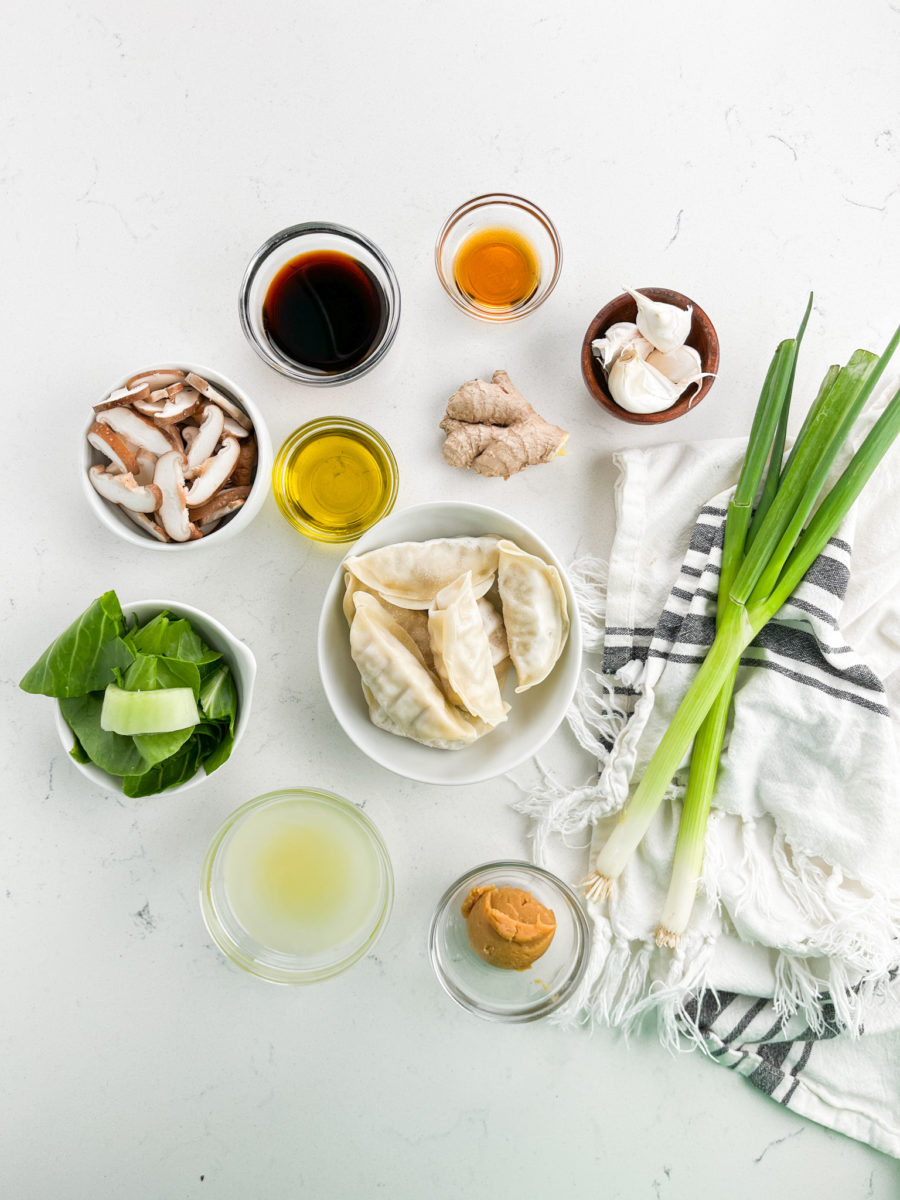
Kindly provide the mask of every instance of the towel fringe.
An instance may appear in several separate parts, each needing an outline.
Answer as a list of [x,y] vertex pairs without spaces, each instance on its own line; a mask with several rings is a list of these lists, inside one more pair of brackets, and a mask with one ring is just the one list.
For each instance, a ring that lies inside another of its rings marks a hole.
[[574,562],[568,570],[568,578],[580,612],[584,649],[589,652],[601,652],[604,644],[607,604],[609,565],[608,561],[586,554]]
[[567,845],[575,843],[588,828],[620,807],[620,802],[611,797],[602,781],[602,771],[616,740],[627,724],[628,715],[617,703],[612,679],[600,672],[589,669],[583,671],[581,685],[567,715],[567,720],[579,744],[599,762],[599,774],[574,789],[563,783],[535,756],[533,761],[540,773],[540,781],[525,787],[513,779],[522,795],[510,805],[514,810],[528,817],[532,823],[529,833],[536,861],[540,866],[545,863],[547,843],[552,833],[559,833]]
[[593,1025],[590,1015],[590,998],[595,985],[610,952],[612,936],[610,922],[604,918],[596,918],[592,912],[593,931],[590,946],[588,961],[584,976],[572,997],[549,1018],[550,1023],[566,1030],[587,1025],[592,1032]]
[[[686,934],[673,952],[656,946],[652,939],[637,942],[614,934],[604,904],[588,903],[595,930],[587,970],[575,995],[554,1018],[554,1024],[567,1029],[578,1026],[618,1028],[627,1037],[639,1031],[648,1020],[654,1021],[660,1043],[671,1052],[703,1048],[707,1038],[698,1021],[704,995],[716,993],[709,977],[716,941],[714,934]],[[799,1015],[816,1038],[845,1032],[853,1039],[863,1032],[862,1015],[868,1002],[883,992],[897,967],[857,980],[843,961],[831,961],[823,977],[821,958],[781,952],[774,959],[775,980],[774,1013],[783,1023]]]
[[629,715],[616,700],[614,680],[609,676],[589,668],[583,672],[573,701],[566,714],[566,720],[581,747],[597,758],[601,771],[609,757],[614,743],[626,726]]
[[573,789],[563,783],[535,756],[532,761],[540,773],[540,781],[526,786],[513,780],[520,793],[519,797],[511,802],[511,808],[529,818],[531,824],[528,835],[532,844],[534,860],[537,865],[546,865],[546,850],[551,834],[559,834],[566,845],[582,845],[587,840],[583,835],[594,823],[609,813],[609,802],[600,790],[596,779]]
[[703,874],[703,889],[718,904],[726,890],[729,910],[738,918],[745,912],[772,920],[779,918],[771,903],[772,887],[764,878],[764,865],[774,866],[778,881],[790,898],[799,922],[807,931],[802,943],[782,948],[774,959],[775,981],[774,1005],[776,1013],[785,1020],[798,1012],[818,1036],[830,1023],[832,1011],[851,1038],[858,1035],[867,1000],[885,986],[899,961],[900,902],[871,891],[857,881],[845,880],[841,868],[794,849],[773,821],[770,854],[762,858],[754,841],[761,822],[741,821],[741,859],[737,868],[730,862],[719,835],[723,817],[709,828]]

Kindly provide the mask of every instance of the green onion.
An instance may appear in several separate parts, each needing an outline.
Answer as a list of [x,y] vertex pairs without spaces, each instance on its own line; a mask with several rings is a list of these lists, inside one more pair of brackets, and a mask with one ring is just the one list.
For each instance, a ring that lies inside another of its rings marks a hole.
[[[796,339],[781,344],[774,356],[757,409],[735,493],[729,504],[724,533],[717,606],[717,627],[732,604],[731,590],[747,545],[751,543],[774,500],[780,477],[797,356],[814,300],[811,293]],[[718,694],[695,739],[674,856],[672,877],[656,934],[658,945],[675,947],[689,921],[703,864],[706,830],[738,668],[737,663]],[[748,529],[748,517],[768,458],[766,476],[759,503]]]
[[[776,351],[758,404],[739,481],[726,518],[716,637],[609,839],[598,855],[585,885],[590,896],[598,899],[608,894],[644,835],[675,774],[697,736],[676,851],[672,882],[657,937],[660,944],[674,945],[688,922],[702,863],[707,819],[738,666],[744,649],[787,600],[839,526],[900,429],[900,390],[896,393],[806,527],[829,472],[856,419],[900,341],[900,327],[879,359],[859,350],[842,370],[830,368],[783,469],[780,464],[798,349],[810,310],[808,306],[797,338],[783,342]],[[769,466],[756,515],[751,522],[752,507],[768,458]]]

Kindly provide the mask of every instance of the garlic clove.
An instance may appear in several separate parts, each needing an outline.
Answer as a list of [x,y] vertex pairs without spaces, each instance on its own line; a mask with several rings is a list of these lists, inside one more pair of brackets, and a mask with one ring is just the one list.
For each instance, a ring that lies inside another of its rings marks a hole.
[[594,339],[591,344],[592,353],[600,360],[604,369],[608,372],[626,346],[633,346],[639,351],[640,357],[646,359],[654,348],[640,333],[636,324],[627,322],[618,322],[608,327],[602,338]]
[[682,391],[692,384],[699,383],[703,375],[700,354],[692,347],[684,345],[668,352],[653,350],[647,359],[648,363],[663,374],[674,384],[680,387]]
[[626,288],[625,291],[636,301],[638,309],[636,321],[638,330],[657,349],[663,352],[668,352],[682,346],[690,333],[692,318],[692,307],[684,310],[676,306],[652,300],[639,292]]
[[632,413],[645,414],[663,411],[671,407],[678,398],[682,389],[642,358],[634,347],[629,346],[624,349],[611,369],[608,378],[608,387],[614,401],[622,408]]
[[592,352],[596,358],[600,359],[602,366],[607,370],[611,367],[623,349],[640,335],[636,324],[627,322],[619,322],[608,327],[605,331],[603,337],[593,340],[591,344]]

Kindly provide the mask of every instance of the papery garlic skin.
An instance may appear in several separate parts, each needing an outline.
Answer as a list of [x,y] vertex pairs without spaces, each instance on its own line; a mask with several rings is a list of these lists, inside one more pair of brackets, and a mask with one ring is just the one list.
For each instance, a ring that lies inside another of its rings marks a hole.
[[624,410],[637,414],[648,414],[666,410],[676,402],[682,390],[646,361],[642,359],[634,348],[629,346],[623,350],[609,372],[608,387],[614,401]]
[[617,322],[606,329],[602,338],[594,339],[591,344],[592,353],[600,360],[604,369],[608,371],[618,358],[622,351],[628,346],[634,346],[638,351],[641,358],[646,359],[654,348],[640,333],[636,324],[628,322]]
[[690,346],[684,345],[668,352],[653,350],[646,361],[683,391],[694,383],[699,384],[703,377],[701,358],[698,352]]
[[638,330],[656,349],[666,353],[683,345],[690,333],[692,320],[692,309],[689,305],[686,311],[674,305],[655,301],[627,287],[625,291],[636,301],[638,309],[636,321]]

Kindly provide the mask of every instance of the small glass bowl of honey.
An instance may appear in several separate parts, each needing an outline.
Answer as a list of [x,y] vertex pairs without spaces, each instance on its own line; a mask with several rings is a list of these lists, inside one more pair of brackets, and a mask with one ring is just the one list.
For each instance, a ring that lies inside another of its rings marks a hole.
[[268,239],[251,258],[243,277],[239,298],[239,315],[243,331],[257,354],[270,366],[282,374],[311,386],[328,386],[345,383],[364,375],[382,359],[394,341],[400,318],[400,290],[394,271],[384,253],[364,235],[339,224],[308,222],[285,228]]
[[453,302],[467,314],[483,320],[498,322],[520,319],[537,309],[555,288],[561,270],[562,252],[557,232],[548,215],[528,200],[510,194],[487,194],[472,199],[452,213],[440,231],[435,248],[435,265],[442,284]]
[[354,541],[391,511],[397,498],[399,475],[396,461],[389,446],[379,433],[365,424],[341,417],[327,417],[306,423],[289,436],[278,452],[273,469],[273,490],[279,509],[292,526],[313,540],[329,543],[342,543]]

